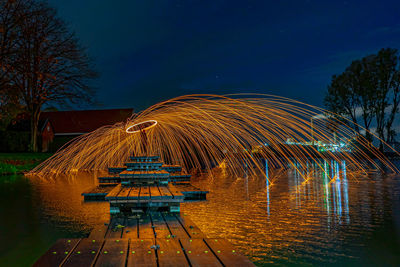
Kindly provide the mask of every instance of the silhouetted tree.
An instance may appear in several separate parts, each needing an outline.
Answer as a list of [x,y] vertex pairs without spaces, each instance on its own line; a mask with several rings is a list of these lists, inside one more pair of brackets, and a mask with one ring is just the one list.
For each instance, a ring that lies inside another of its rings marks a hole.
[[353,85],[356,89],[356,93],[359,98],[359,102],[362,115],[363,124],[366,131],[365,136],[368,141],[372,141],[372,136],[370,130],[371,123],[374,117],[374,112],[376,103],[378,100],[377,96],[375,92],[377,85],[377,81],[375,73],[371,66],[374,59],[374,57],[368,56],[359,61],[353,62],[350,67],[350,72],[348,75],[351,77]]
[[[400,98],[400,91],[399,86],[400,82],[399,59],[397,49],[386,48],[388,49],[382,49],[376,54],[370,55],[358,60],[353,61],[349,67],[340,75],[334,75],[325,98],[325,105],[330,111],[349,118],[353,122],[355,132],[360,133],[360,129],[357,124],[360,116],[366,131],[365,137],[370,141],[373,139],[369,132],[373,119],[375,119],[376,125],[376,132],[381,140],[390,141],[394,141],[395,132],[392,128],[395,116],[399,110]],[[380,141],[380,146],[382,149],[382,141]]]
[[14,56],[18,47],[18,38],[20,38],[19,24],[27,12],[32,3],[31,1],[10,1],[0,0],[0,129],[4,130],[8,124],[18,113],[22,111],[23,107],[19,101],[19,97],[10,79],[15,72],[13,61],[14,60]]
[[344,73],[340,75],[333,75],[331,83],[328,87],[328,93],[325,98],[324,101],[327,108],[334,113],[340,115],[350,118],[354,125],[355,130],[359,135],[360,131],[358,126],[357,113],[357,109],[359,105],[359,99],[356,94],[354,89],[349,82],[349,78],[347,73]]
[[[387,141],[393,141],[395,136],[395,132],[392,128],[395,117],[399,110],[400,98],[400,78],[399,61],[398,50],[396,49],[387,48],[380,50],[377,56],[375,56],[373,63],[373,70],[376,74],[377,80],[376,96],[378,100],[375,106],[375,113],[377,124],[377,131],[380,138]],[[385,135],[385,129],[386,131],[386,138]]]
[[13,56],[18,48],[18,40],[21,36],[20,33],[20,24],[23,18],[28,12],[28,10],[32,4],[32,2],[27,0],[23,1],[21,0],[17,1],[5,0],[0,0],[0,71],[0,92],[4,92],[7,88],[7,86],[10,81],[8,78],[10,72],[14,72],[14,66],[12,63]]
[[20,9],[13,14],[23,14],[15,19],[16,25],[14,30],[16,33],[12,51],[4,55],[2,66],[6,66],[8,71],[3,72],[3,81],[15,90],[20,102],[23,103],[30,115],[31,123],[31,149],[37,152],[37,140],[39,116],[43,105],[50,102],[65,103],[77,103],[83,101],[91,102],[93,93],[89,86],[89,81],[97,75],[91,68],[90,61],[83,48],[79,44],[74,34],[69,31],[64,22],[57,17],[55,10],[43,2],[33,1],[6,1],[18,6],[14,9]]
[[6,93],[4,91],[0,93],[0,131],[2,131],[6,130],[9,124],[17,115],[19,113],[24,110],[24,106],[20,103],[19,98],[15,90],[12,90],[12,88],[9,88]]

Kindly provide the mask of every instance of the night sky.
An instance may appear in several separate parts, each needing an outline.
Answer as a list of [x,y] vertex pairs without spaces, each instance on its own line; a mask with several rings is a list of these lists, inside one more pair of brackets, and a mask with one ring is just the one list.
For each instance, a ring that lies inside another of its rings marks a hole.
[[219,94],[238,93],[260,93],[280,95],[320,106],[332,75],[343,71],[353,60],[375,52],[384,47],[400,48],[400,1],[235,1],[203,0],[197,1],[105,0],[72,0],[66,1],[50,0],[50,4],[58,10],[59,14],[77,35],[92,57],[101,76],[93,83],[98,89],[97,99],[101,104],[98,108],[119,108],[132,107],[138,111],[160,101],[184,94],[207,93]]

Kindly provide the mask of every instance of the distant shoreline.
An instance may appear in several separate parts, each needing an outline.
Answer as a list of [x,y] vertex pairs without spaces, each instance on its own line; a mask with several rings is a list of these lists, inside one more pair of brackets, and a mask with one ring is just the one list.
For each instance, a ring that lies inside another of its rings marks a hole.
[[54,153],[31,153],[24,152],[20,153],[0,153],[0,175],[2,176],[9,175],[22,174],[25,172],[29,171],[42,162],[51,156]]

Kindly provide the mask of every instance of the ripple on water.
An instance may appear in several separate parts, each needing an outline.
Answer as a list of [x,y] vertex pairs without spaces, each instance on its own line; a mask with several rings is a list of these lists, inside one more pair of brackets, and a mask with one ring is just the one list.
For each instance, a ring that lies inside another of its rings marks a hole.
[[[381,176],[378,182],[372,178],[359,177],[358,181],[339,179],[335,182],[325,185],[322,176],[315,175],[306,184],[302,184],[301,178],[285,174],[267,190],[265,186],[265,181],[263,177],[249,177],[245,178],[221,177],[216,186],[206,179],[200,180],[195,183],[200,187],[210,189],[208,201],[200,203],[186,203],[182,205],[182,211],[192,218],[203,232],[210,236],[216,236],[228,239],[255,262],[259,265],[271,263],[280,265],[297,264],[327,265],[342,263],[369,263],[383,259],[374,258],[375,247],[370,247],[370,240],[375,238],[374,233],[380,228],[389,237],[395,238],[396,249],[400,249],[400,242],[398,237],[393,237],[390,233],[391,229],[387,228],[387,223],[393,220],[393,210],[400,209],[399,200],[399,179]],[[399,256],[392,261],[399,262]]]
[[[180,212],[190,217],[207,236],[226,238],[258,265],[274,264],[279,265],[328,265],[353,264],[364,265],[383,264],[400,265],[400,255],[393,252],[400,250],[400,231],[400,180],[398,176],[359,177],[357,181],[343,177],[329,183],[326,177],[316,172],[306,181],[292,171],[275,176],[272,185],[267,189],[265,179],[262,175],[254,177],[235,177],[216,173],[213,177],[201,176],[192,178],[194,185],[210,191],[206,201],[183,203]],[[83,236],[89,233],[94,226],[109,222],[109,203],[83,202],[81,193],[95,185],[98,173],[79,173],[72,177],[58,178],[54,180],[42,179],[27,179],[23,177],[0,184],[0,211],[3,219],[7,216],[7,220],[0,220],[0,234],[8,239],[18,237],[15,243],[12,239],[8,245],[0,244],[0,258],[12,261],[17,253],[23,252],[30,264],[58,238],[68,236]],[[31,252],[32,248],[38,247],[38,236],[42,247]]]

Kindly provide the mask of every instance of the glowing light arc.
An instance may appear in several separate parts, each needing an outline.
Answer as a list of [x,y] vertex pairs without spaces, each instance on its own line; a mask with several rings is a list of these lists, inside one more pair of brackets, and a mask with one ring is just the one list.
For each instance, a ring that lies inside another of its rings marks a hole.
[[[321,162],[346,161],[347,170],[355,170],[358,176],[363,174],[367,175],[370,171],[390,171],[400,173],[397,167],[378,149],[373,147],[363,136],[355,134],[352,122],[341,116],[311,105],[279,96],[263,95],[232,95],[228,96],[208,95],[186,95],[158,103],[131,117],[129,121],[101,127],[94,131],[80,136],[74,139],[51,157],[33,169],[30,173],[46,177],[50,174],[71,172],[73,170],[107,170],[108,167],[119,166],[131,155],[158,155],[164,163],[174,165],[180,165],[185,172],[198,172],[204,170],[209,173],[217,166],[228,173],[238,176],[243,173],[255,175],[266,168],[260,159],[268,159],[268,170],[285,170],[292,167],[301,170],[308,167],[310,160],[322,171],[326,169]],[[145,130],[147,135],[133,134]],[[324,118],[314,119],[322,113]],[[393,148],[392,152],[400,156]]]
[[[134,124],[130,126],[126,129],[126,133],[128,133],[130,134],[139,132],[143,130],[147,130],[156,126],[158,122],[155,120],[147,120],[142,122]],[[149,124],[148,126],[145,124]]]

